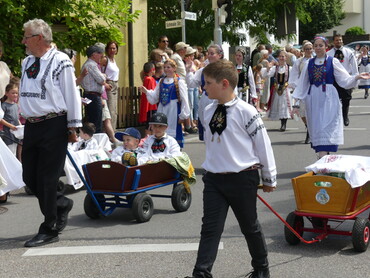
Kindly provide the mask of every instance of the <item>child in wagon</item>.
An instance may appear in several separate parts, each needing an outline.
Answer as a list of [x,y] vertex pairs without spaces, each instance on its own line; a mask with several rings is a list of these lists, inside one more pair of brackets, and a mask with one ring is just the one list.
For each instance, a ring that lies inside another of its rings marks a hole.
[[168,126],[167,117],[164,113],[156,112],[152,117],[149,122],[153,135],[151,135],[145,140],[143,148],[145,153],[138,158],[138,165],[143,164],[148,162],[159,161],[160,159],[169,158],[182,155],[179,144],[173,137],[169,136],[166,132]]
[[114,149],[111,156],[111,160],[115,162],[121,162],[127,166],[133,166],[137,165],[137,158],[144,153],[143,149],[139,147],[141,136],[140,131],[135,128],[130,127],[123,132],[115,132],[115,138],[123,142],[123,145],[118,147]]

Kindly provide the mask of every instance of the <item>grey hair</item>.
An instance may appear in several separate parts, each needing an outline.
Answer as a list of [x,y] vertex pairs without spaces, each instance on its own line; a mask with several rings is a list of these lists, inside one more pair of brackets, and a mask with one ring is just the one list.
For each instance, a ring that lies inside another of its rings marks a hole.
[[52,36],[52,32],[51,28],[44,20],[40,19],[34,19],[26,22],[23,26],[24,29],[31,29],[31,30],[34,35],[39,34],[41,34],[46,42],[51,43],[53,39]]

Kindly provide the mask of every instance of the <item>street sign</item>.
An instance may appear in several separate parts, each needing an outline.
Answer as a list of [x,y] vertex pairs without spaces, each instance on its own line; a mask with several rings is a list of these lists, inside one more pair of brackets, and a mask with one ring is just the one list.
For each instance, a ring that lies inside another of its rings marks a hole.
[[174,20],[166,21],[165,23],[166,29],[177,28],[182,27],[182,23],[181,19],[176,19],[178,20]]
[[184,14],[184,18],[187,20],[191,20],[196,21],[197,19],[197,14],[192,12],[185,11]]

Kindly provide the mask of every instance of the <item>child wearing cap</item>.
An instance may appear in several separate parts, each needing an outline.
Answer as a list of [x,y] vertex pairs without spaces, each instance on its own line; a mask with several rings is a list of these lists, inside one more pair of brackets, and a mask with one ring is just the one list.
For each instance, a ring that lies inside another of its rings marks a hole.
[[270,278],[266,244],[257,216],[256,204],[257,200],[257,189],[260,182],[260,177],[258,169],[261,169],[263,192],[272,192],[276,185],[276,167],[270,140],[260,115],[254,107],[238,98],[234,93],[234,89],[237,84],[238,74],[236,69],[232,62],[225,60],[219,60],[208,65],[204,70],[205,86],[209,99],[214,101],[204,108],[201,120],[205,130],[206,157],[202,166],[206,171],[203,177],[204,186],[203,197],[203,212],[201,237],[199,245],[198,254],[192,277],[212,277],[211,271],[215,261],[220,240],[223,230],[229,207],[231,207],[238,221],[242,232],[247,242],[252,260],[253,270],[249,277]]
[[151,135],[145,140],[143,148],[145,153],[138,158],[138,165],[143,164],[150,161],[158,161],[164,158],[169,158],[182,155],[181,150],[179,145],[175,139],[167,134],[166,132],[168,125],[167,121],[167,117],[165,114],[157,112],[152,117],[149,123],[153,134]]
[[[144,153],[142,149],[138,147],[141,137],[140,131],[135,128],[129,127],[131,128],[127,128],[124,132],[116,132],[115,134],[115,138],[123,142],[123,145],[118,147],[114,149],[111,156],[111,160],[115,162],[124,162],[124,154],[127,153],[133,153],[135,157],[140,155]],[[133,166],[135,165],[131,165],[129,166]],[[129,155],[128,160],[130,157]]]

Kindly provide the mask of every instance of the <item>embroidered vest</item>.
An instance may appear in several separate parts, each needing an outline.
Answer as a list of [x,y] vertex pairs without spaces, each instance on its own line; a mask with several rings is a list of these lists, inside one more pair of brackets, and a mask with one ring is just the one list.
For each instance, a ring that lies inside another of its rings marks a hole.
[[279,67],[280,66],[276,65],[275,74],[275,87],[278,95],[281,96],[284,92],[288,85],[289,75],[289,65],[286,65],[285,68],[285,72],[283,73],[279,73]]
[[[315,62],[315,58],[313,58],[309,60],[308,69],[310,84],[315,86],[318,87],[322,84],[322,91],[325,92],[326,90],[326,84],[333,84],[335,80],[334,79],[333,57],[329,56],[328,56],[323,65],[316,65]],[[307,94],[310,94],[310,90],[309,93]]]
[[205,93],[206,96],[208,96],[208,95],[204,88],[205,84],[205,80],[203,72],[202,71],[201,78],[201,89],[203,93]]
[[370,62],[370,56],[364,56],[366,57],[362,57],[361,60],[361,64],[366,67]]
[[176,86],[175,78],[178,78],[177,81],[178,82],[180,78],[176,76],[174,78],[174,82],[170,84],[164,84],[163,81],[163,77],[160,81],[159,84],[160,88],[159,97],[159,102],[164,106],[166,106],[172,100],[178,99],[178,103],[181,103],[181,100],[179,91],[178,86]]

